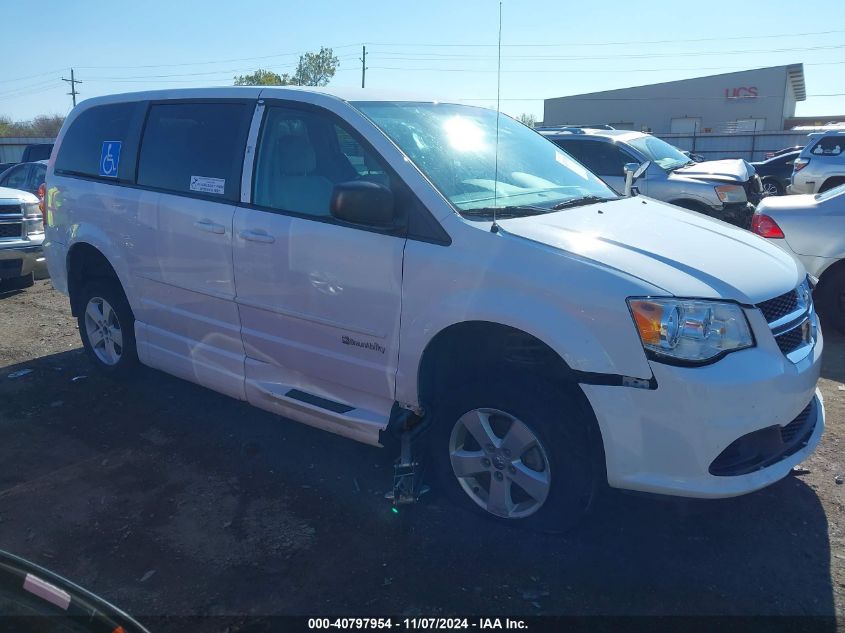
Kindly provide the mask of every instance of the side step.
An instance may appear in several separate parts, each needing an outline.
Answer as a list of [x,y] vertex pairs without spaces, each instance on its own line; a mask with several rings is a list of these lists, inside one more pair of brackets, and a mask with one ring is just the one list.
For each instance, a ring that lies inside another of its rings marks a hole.
[[305,424],[319,428],[365,443],[381,447],[378,436],[387,426],[388,418],[363,409],[359,409],[309,393],[288,385],[247,380],[246,385],[247,400],[267,410]]

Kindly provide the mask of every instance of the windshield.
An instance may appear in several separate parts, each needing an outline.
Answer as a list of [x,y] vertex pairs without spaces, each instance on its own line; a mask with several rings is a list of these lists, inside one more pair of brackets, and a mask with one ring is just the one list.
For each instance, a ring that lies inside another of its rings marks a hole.
[[838,186],[821,193],[815,195],[816,200],[820,202],[845,194],[845,184],[843,184]]
[[588,198],[610,199],[618,196],[596,177],[559,148],[535,132],[505,115],[500,116],[498,164],[496,158],[496,111],[481,108],[450,104],[397,102],[365,102],[353,104],[386,133],[459,211],[527,206],[543,212],[569,200]]
[[677,148],[656,137],[647,135],[628,140],[627,143],[643,154],[650,160],[658,165],[665,170],[670,171],[677,168],[692,162],[690,158],[684,154]]

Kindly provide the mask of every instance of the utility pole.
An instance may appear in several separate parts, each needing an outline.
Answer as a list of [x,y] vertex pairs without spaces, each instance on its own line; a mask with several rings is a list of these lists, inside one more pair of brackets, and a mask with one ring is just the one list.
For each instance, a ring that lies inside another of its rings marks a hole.
[[367,54],[365,45],[363,45],[362,52],[362,58],[359,59],[362,63],[362,88],[365,88],[366,64],[366,58]]
[[71,83],[71,92],[67,94],[72,96],[73,106],[75,107],[77,103],[76,99],[78,92],[74,86],[78,83],[83,83],[79,80],[75,80],[74,71],[71,67],[71,78],[69,79],[62,77],[62,80]]

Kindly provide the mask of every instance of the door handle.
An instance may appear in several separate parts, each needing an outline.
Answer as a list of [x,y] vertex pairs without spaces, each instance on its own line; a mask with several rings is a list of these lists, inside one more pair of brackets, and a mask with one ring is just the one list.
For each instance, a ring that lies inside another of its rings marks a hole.
[[195,222],[194,225],[197,228],[204,231],[216,234],[225,234],[225,228],[223,225],[217,224],[207,219],[202,219]]
[[262,231],[240,231],[239,236],[244,240],[263,243],[274,243],[276,238]]

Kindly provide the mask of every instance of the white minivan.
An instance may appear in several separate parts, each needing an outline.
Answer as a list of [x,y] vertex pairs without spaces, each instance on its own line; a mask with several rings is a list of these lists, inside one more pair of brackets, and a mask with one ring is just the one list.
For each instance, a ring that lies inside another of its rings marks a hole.
[[492,110],[448,103],[337,96],[321,90],[253,87],[173,90],[108,96],[82,102],[66,119],[47,169],[47,254],[54,287],[69,295],[85,348],[97,367],[124,376],[138,361],[279,414],[375,446],[386,431],[413,435],[441,489],[469,508],[541,529],[565,528],[581,516],[605,480],[612,487],[690,497],[728,497],[773,484],[814,450],[824,430],[824,408],[817,387],[822,345],[806,270],[792,256],[747,231],[643,196],[621,198],[579,163],[533,130]]

